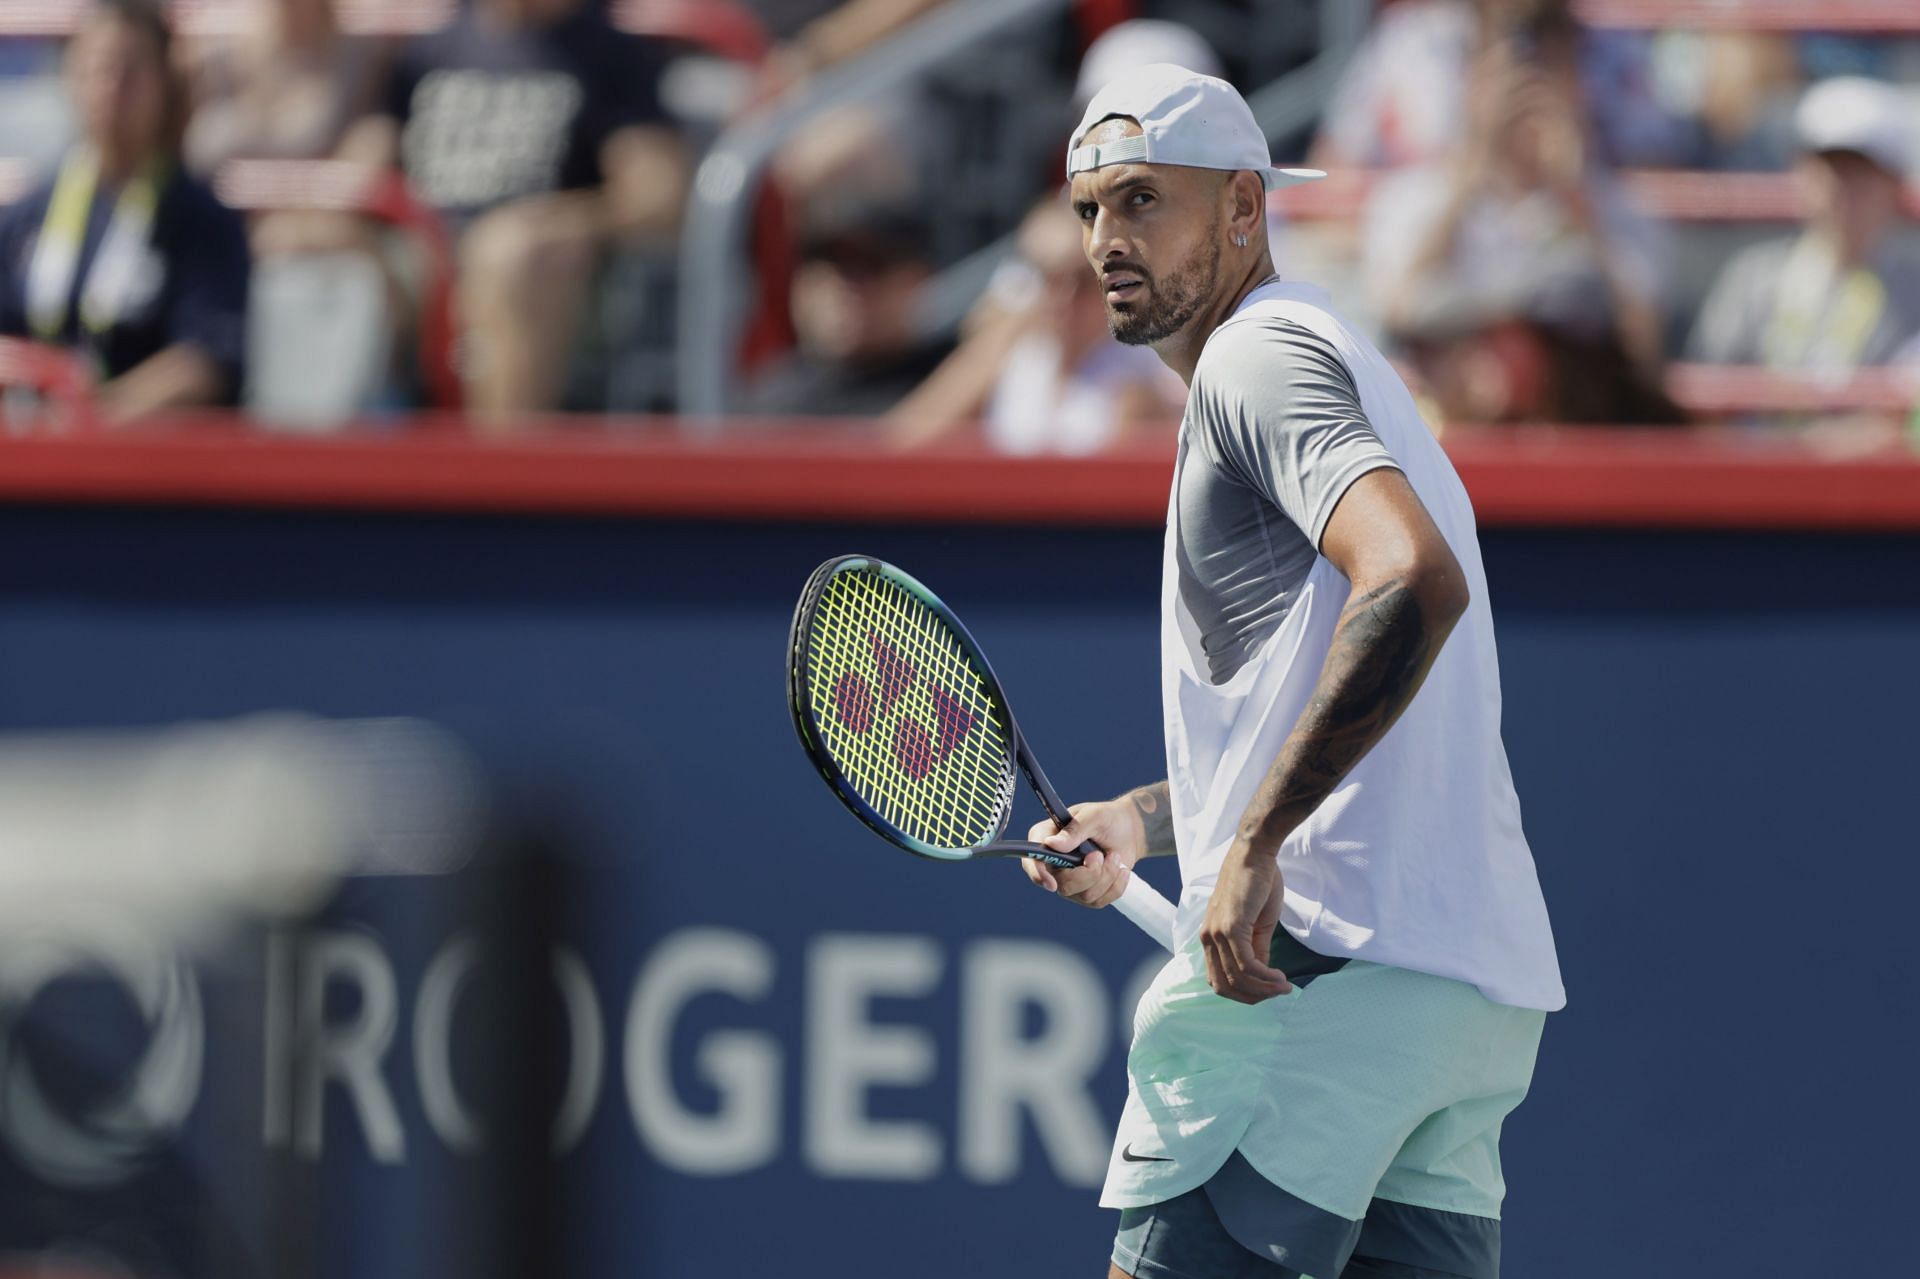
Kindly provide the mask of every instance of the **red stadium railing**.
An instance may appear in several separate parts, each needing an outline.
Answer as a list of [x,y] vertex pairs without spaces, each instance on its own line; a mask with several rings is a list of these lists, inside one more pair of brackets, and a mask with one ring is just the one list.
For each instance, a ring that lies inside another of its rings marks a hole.
[[[876,446],[873,423],[806,422],[776,433],[757,423],[751,440],[689,443],[670,419],[622,420],[605,431],[582,431],[578,421],[519,440],[474,440],[446,419],[404,435],[356,433],[325,439],[252,434],[235,417],[197,416],[109,434],[0,438],[0,501],[192,504],[226,506],[779,519],[1158,526],[1164,519],[1172,434],[1091,458],[1006,458],[967,440],[909,454]],[[1445,440],[1485,526],[1851,530],[1920,532],[1920,455],[1893,448],[1871,458],[1825,456],[1790,439],[1722,430],[1680,432],[1534,427],[1493,431],[1451,430]]]
[[1811,3],[1806,0],[1575,0],[1575,12],[1589,26],[1637,29],[1729,30],[1789,32],[1809,31],[1881,34],[1920,32],[1920,7],[1908,0],[1827,0]]
[[[1650,216],[1676,222],[1792,222],[1804,214],[1800,190],[1791,173],[1633,170],[1621,174],[1631,200]],[[1269,197],[1271,209],[1287,218],[1303,221],[1351,220],[1361,215],[1376,183],[1386,176],[1383,171],[1359,171],[1331,174],[1326,180],[1278,190]],[[1920,218],[1920,186],[1908,186],[1905,203],[1910,216]]]
[[[687,40],[743,61],[758,61],[768,49],[768,34],[753,12],[738,0],[615,0],[610,12],[616,25],[631,32]],[[460,0],[334,0],[341,27],[352,34],[392,37],[432,32],[446,26],[458,9]],[[168,7],[176,31],[188,37],[220,37],[244,33],[256,26],[262,0],[172,0]],[[69,34],[92,0],[5,0],[0,6],[0,37],[61,37]]]
[[1904,367],[1865,368],[1830,374],[1785,373],[1751,366],[1698,364],[1671,365],[1666,374],[1666,389],[1675,402],[1699,417],[1719,417],[1750,414],[1814,414],[1869,413],[1903,415],[1920,403],[1920,370]]
[[[30,392],[41,399],[34,418],[59,430],[89,431],[94,425],[92,377],[83,360],[65,349],[30,341],[0,337],[0,389],[16,389]],[[9,410],[0,407],[0,420],[10,419]]]
[[[1920,31],[1920,11],[1908,0],[1828,0],[1824,4],[1799,0],[1576,0],[1575,9],[1584,22],[1597,27],[1889,33]],[[402,35],[437,29],[448,21],[459,0],[335,0],[345,29],[362,34]],[[58,36],[68,33],[89,0],[6,0],[0,11],[0,35]],[[184,34],[226,34],[244,28],[260,0],[172,0],[175,23]],[[729,0],[615,0],[616,19],[653,7],[694,9],[745,9]],[[1112,21],[1107,12],[1131,9],[1123,0],[1082,0],[1082,8],[1096,12],[1095,23],[1104,26]]]
[[[397,36],[432,31],[444,26],[458,8],[459,0],[334,0],[343,29],[356,34]],[[193,37],[230,35],[248,30],[257,23],[258,0],[172,0],[168,7],[177,32]],[[56,37],[69,34],[91,0],[7,0],[0,8],[0,35]]]

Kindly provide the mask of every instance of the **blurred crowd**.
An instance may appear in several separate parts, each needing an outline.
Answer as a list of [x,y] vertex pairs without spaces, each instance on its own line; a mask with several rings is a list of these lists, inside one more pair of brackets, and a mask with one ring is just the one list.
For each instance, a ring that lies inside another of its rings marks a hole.
[[[225,0],[229,22],[173,27],[160,0],[93,0],[57,45],[0,29],[0,153],[18,158],[21,178],[0,195],[0,332],[73,351],[108,422],[198,406],[243,405],[264,422],[304,430],[459,406],[479,430],[521,431],[553,412],[673,410],[675,298],[730,282],[681,279],[676,248],[701,155],[732,127],[806,112],[757,185],[742,255],[746,315],[729,408],[742,415],[866,417],[886,442],[908,448],[975,425],[1007,452],[1089,452],[1176,421],[1183,390],[1149,352],[1113,343],[1060,188],[1060,146],[1078,103],[1129,66],[1168,60],[1230,78],[1253,96],[1311,71],[1324,41],[1319,0],[1196,0],[1098,5],[1040,4],[986,46],[818,111],[813,108],[960,0],[452,0],[411,34],[364,21],[388,7],[354,0]],[[1698,416],[1673,389],[1672,366],[1707,364],[1843,385],[1860,370],[1920,367],[1920,258],[1910,217],[1920,43],[1769,30],[1587,30],[1570,0],[1386,0],[1340,70],[1318,118],[1274,143],[1330,171],[1349,206],[1276,203],[1271,229],[1281,273],[1316,280],[1397,356],[1443,421],[1670,424]],[[1637,201],[1629,170],[1790,174],[1799,222],[1664,223]],[[1907,413],[1881,405],[1859,423],[1864,438],[1907,430]],[[260,180],[285,162],[331,162],[290,186]]]

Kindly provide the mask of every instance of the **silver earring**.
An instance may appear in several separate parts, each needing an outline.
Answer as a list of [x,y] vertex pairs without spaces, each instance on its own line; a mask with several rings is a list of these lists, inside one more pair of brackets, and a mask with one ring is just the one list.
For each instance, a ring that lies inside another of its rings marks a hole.
[[1238,247],[1244,248],[1248,245],[1249,241],[1248,237],[1244,234],[1238,234],[1233,237],[1233,243]]

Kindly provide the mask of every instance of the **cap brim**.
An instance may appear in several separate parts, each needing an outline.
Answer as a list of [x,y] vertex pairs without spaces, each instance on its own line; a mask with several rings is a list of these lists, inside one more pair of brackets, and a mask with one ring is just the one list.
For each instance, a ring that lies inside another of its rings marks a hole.
[[1263,178],[1265,189],[1270,192],[1279,189],[1325,178],[1327,174],[1321,170],[1302,168],[1280,168],[1276,167],[1264,171]]

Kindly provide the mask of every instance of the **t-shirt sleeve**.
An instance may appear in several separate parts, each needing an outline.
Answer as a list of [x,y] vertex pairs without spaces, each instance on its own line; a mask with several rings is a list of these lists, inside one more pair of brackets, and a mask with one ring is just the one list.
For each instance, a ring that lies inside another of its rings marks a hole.
[[1349,368],[1333,344],[1302,326],[1282,321],[1248,321],[1222,330],[1208,347],[1191,388],[1199,425],[1217,462],[1277,507],[1318,547],[1334,508],[1354,480],[1375,469],[1400,467],[1367,418]]

